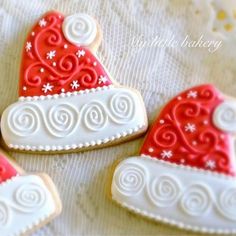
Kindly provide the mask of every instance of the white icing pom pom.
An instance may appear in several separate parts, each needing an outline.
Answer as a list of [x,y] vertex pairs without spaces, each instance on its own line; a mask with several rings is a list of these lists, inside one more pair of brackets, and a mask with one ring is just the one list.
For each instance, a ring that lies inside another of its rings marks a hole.
[[95,40],[97,33],[96,21],[91,17],[87,14],[81,13],[82,14],[77,14],[66,17],[63,23],[62,28],[65,38],[70,42],[76,45],[88,46],[89,45]]
[[232,100],[230,101],[231,100],[221,103],[215,110],[213,116],[213,121],[216,127],[224,131],[229,132],[236,132],[236,102]]

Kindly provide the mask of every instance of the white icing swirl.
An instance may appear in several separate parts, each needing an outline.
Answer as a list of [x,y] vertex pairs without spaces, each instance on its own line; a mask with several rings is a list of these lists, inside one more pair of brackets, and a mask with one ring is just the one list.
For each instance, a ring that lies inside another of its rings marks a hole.
[[10,219],[10,212],[8,207],[7,204],[0,200],[0,228],[3,227],[4,227],[9,223]]
[[97,102],[94,102],[87,105],[85,105],[83,112],[83,119],[86,127],[90,130],[94,131],[98,131],[104,128],[104,127],[107,123],[108,119],[105,108],[104,107],[101,103]]
[[144,167],[134,163],[123,163],[123,164],[119,166],[116,170],[114,174],[114,182],[116,186],[116,188],[122,195],[129,196],[136,195],[140,193],[143,189],[145,185],[146,181],[147,175],[146,171]]
[[57,137],[65,137],[71,134],[76,128],[78,123],[79,117],[77,110],[74,106],[67,104],[58,104],[60,105],[55,105],[50,109],[48,117],[48,122],[46,122],[47,127],[48,125],[48,130],[50,130],[50,133]]
[[112,97],[110,101],[110,105],[111,117],[113,121],[119,124],[124,124],[130,121],[134,118],[135,114],[135,102],[133,97],[128,93],[122,92],[123,93],[118,93],[112,96]]
[[148,196],[155,205],[159,207],[166,207],[171,206],[176,203],[176,202],[179,198],[181,191],[181,187],[179,181],[178,181],[173,177],[169,175],[163,175],[158,178],[153,179],[149,188],[148,189]]
[[32,135],[38,130],[40,122],[39,113],[39,108],[34,104],[30,103],[26,103],[22,105],[15,107],[9,113],[7,122],[9,128],[11,132],[20,137],[24,137]]
[[13,207],[22,212],[30,213],[35,211],[40,208],[45,204],[47,200],[46,198],[46,194],[43,188],[39,185],[32,183],[26,183],[28,184],[21,185],[16,191],[14,195],[15,195],[15,200],[18,205],[17,205]]
[[224,131],[233,132],[235,132],[236,130],[236,102],[232,101],[228,101],[221,103],[215,110],[213,116],[213,121],[216,127]]
[[236,221],[236,187],[230,187],[222,192],[219,197],[218,202],[218,209],[221,213],[222,215],[231,220]]
[[208,210],[211,206],[212,205],[211,194],[210,189],[206,186],[202,184],[194,184],[187,188],[187,189],[181,198],[180,204],[182,209],[187,215],[194,216],[203,216]]
[[96,21],[90,16],[86,14],[82,13],[78,14],[77,14],[66,17],[64,20],[62,27],[65,38],[70,42],[77,45],[87,46],[91,44],[95,39],[97,34],[97,30]]

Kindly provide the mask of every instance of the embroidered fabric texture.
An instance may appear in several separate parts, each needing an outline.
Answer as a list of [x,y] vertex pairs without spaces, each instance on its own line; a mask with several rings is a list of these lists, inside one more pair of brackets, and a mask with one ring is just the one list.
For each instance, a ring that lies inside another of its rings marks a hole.
[[[35,21],[45,12],[51,9],[56,9],[67,15],[83,12],[90,14],[96,18],[100,24],[103,32],[103,40],[97,54],[110,73],[119,83],[138,89],[143,96],[150,122],[154,119],[161,106],[179,92],[191,86],[202,83],[214,83],[220,90],[231,95],[235,95],[236,88],[235,79],[235,57],[228,52],[235,52],[234,43],[208,31],[208,27],[216,21],[210,18],[213,9],[204,6],[202,1],[196,1],[199,6],[194,6],[194,1],[184,0],[161,1],[151,0],[133,1],[97,0],[64,0],[32,1],[2,0],[0,6],[0,89],[1,95],[0,112],[18,99],[18,83],[21,52],[27,32]],[[64,205],[62,215],[35,233],[34,236],[62,236],[95,235],[188,235],[188,232],[178,230],[167,225],[152,222],[132,214],[115,204],[109,199],[108,195],[111,166],[117,159],[137,155],[143,138],[133,141],[103,149],[81,153],[56,155],[52,156],[44,155],[27,155],[19,153],[11,152],[21,166],[28,171],[41,171],[46,172],[51,176],[58,188]],[[173,34],[176,39],[182,41],[188,34],[191,39],[198,39],[202,34],[209,39],[223,40],[223,47],[211,54],[205,48],[170,48],[150,47],[139,48],[130,46],[134,37],[150,42],[156,37],[168,40]]]

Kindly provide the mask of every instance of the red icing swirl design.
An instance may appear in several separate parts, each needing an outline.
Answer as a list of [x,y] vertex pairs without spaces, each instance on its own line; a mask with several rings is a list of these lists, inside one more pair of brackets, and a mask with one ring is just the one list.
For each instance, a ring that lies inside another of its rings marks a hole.
[[40,19],[31,30],[27,38],[23,51],[21,68],[20,73],[20,77],[19,96],[34,96],[59,94],[63,92],[71,92],[94,88],[110,85],[112,83],[103,67],[96,57],[86,48],[81,46],[77,46],[67,41],[63,34],[62,27],[64,16],[57,12],[49,12]]
[[233,165],[232,155],[233,151],[230,142],[231,136],[230,134],[220,130],[213,124],[212,118],[215,108],[224,101],[223,95],[211,85],[204,85],[192,88],[180,94],[171,100],[164,108],[154,123],[145,140],[141,150],[141,154],[147,155],[173,163],[180,164],[230,175],[236,175]]
[[17,171],[15,169],[7,160],[1,153],[0,156],[0,183],[4,182],[9,179],[11,179],[13,177],[17,175]]

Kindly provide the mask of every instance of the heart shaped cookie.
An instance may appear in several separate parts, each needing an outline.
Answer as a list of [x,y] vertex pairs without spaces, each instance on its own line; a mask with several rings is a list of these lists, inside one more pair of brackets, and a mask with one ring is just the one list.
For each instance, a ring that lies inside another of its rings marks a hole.
[[8,147],[18,150],[35,151],[57,151],[80,150],[113,144],[141,134],[147,129],[147,120],[144,105],[140,94],[132,89],[120,86],[113,82],[110,76],[94,53],[99,45],[101,38],[101,31],[96,21],[88,15],[83,13],[65,17],[59,12],[49,12],[39,19],[27,36],[23,51],[19,87],[19,100],[4,111],[1,122],[3,138]]

